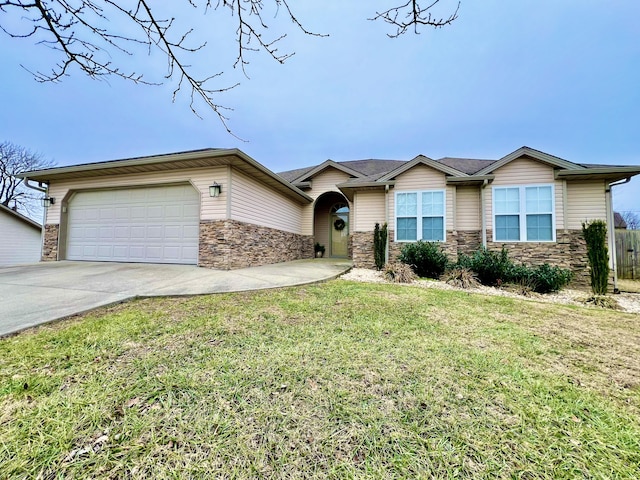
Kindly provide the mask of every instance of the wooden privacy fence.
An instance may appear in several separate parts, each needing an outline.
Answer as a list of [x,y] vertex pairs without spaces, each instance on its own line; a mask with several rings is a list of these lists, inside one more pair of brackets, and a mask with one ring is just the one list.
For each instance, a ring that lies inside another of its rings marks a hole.
[[618,278],[625,279],[640,279],[640,230],[624,230],[616,229],[615,233],[616,249],[616,257]]

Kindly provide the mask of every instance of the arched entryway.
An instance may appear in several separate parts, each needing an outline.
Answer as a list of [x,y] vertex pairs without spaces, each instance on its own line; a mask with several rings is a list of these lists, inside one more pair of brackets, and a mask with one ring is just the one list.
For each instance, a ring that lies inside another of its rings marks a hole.
[[320,196],[316,201],[314,209],[314,232],[315,242],[319,243],[325,247],[325,256],[332,257],[345,258],[349,257],[349,241],[350,209],[347,199],[341,194],[337,192],[327,192]]

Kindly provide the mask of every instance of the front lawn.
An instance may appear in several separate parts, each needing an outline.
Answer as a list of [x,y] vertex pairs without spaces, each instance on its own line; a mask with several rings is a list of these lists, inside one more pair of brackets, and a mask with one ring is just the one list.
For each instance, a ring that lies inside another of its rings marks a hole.
[[630,478],[637,475],[640,462],[640,315],[404,286],[368,284],[337,280],[325,284],[279,290],[178,299],[152,299],[132,302],[0,340],[0,478],[374,478],[472,477],[477,478]]

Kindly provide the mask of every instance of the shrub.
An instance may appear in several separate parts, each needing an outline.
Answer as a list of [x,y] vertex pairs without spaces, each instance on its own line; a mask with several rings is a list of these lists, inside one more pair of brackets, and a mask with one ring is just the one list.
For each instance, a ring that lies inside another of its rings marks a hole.
[[381,270],[384,266],[386,254],[387,234],[387,224],[385,223],[380,227],[379,223],[376,223],[374,229],[374,238],[373,242],[374,250],[374,262],[377,270]]
[[557,266],[551,266],[546,263],[542,265],[531,269],[531,274],[530,278],[532,279],[535,291],[539,293],[550,293],[558,291],[568,285],[572,278],[572,272],[567,269],[563,269]]
[[411,283],[416,279],[416,275],[410,266],[404,263],[397,262],[384,265],[384,275],[387,280],[397,283]]
[[444,274],[443,279],[446,283],[457,287],[466,289],[474,287],[478,285],[478,281],[475,276],[472,270],[468,268],[460,267],[454,267],[453,269],[449,270]]
[[469,267],[473,270],[482,284],[492,286],[498,286],[510,280],[514,265],[508,257],[508,252],[504,246],[500,252],[489,251],[486,247],[480,247],[469,259],[463,258],[463,262],[467,262]]
[[401,262],[411,266],[413,270],[419,277],[423,277],[437,279],[444,273],[448,264],[448,260],[446,254],[444,253],[440,244],[433,242],[418,241],[404,245],[398,258]]
[[589,223],[582,223],[583,234],[586,240],[592,290],[595,296],[601,295],[605,295],[607,291],[609,268],[608,250],[606,242],[606,236],[607,230],[605,222],[601,220],[596,220]]
[[521,264],[514,264],[508,255],[507,250],[503,247],[500,252],[490,251],[483,247],[470,256],[460,254],[457,264],[457,268],[466,268],[472,270],[482,284],[492,286],[500,286],[506,283],[511,283],[513,288],[526,294],[531,291],[539,293],[549,293],[558,291],[567,285],[572,280],[572,274],[570,270],[547,264],[535,267],[531,267]]

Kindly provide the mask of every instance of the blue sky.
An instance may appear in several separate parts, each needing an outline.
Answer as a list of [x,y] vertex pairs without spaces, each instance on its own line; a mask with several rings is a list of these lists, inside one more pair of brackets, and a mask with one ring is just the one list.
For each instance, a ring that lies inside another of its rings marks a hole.
[[[366,158],[410,159],[421,153],[432,158],[447,156],[497,159],[524,145],[579,163],[640,164],[640,21],[640,3],[636,0],[534,0],[462,0],[458,19],[451,26],[390,40],[385,34],[392,31],[384,23],[367,21],[379,8],[392,6],[395,0],[309,2],[290,0],[295,13],[308,29],[331,35],[326,38],[309,37],[295,31],[282,15],[274,20],[271,29],[274,36],[283,30],[291,33],[280,45],[281,50],[296,52],[283,66],[262,54],[251,54],[247,70],[250,80],[232,66],[236,51],[231,24],[222,12],[211,12],[205,17],[174,1],[172,14],[184,25],[194,26],[200,38],[206,38],[210,44],[191,61],[203,72],[225,71],[223,86],[239,81],[242,85],[218,97],[219,102],[232,108],[229,125],[241,141],[226,133],[215,116],[200,105],[201,119],[191,113],[185,91],[172,103],[173,83],[157,86],[136,86],[122,80],[94,81],[73,70],[71,76],[56,84],[39,84],[21,66],[45,70],[56,62],[55,53],[29,39],[14,40],[0,33],[0,57],[3,87],[0,92],[0,139],[17,143],[65,165],[212,147],[238,147],[275,172],[316,164],[330,158],[338,161]],[[125,67],[145,72],[149,80],[161,79],[167,68],[160,55],[138,55],[129,58],[113,57]],[[615,209],[640,212],[639,178],[614,190]],[[441,11],[445,14],[456,2],[442,0]]]

